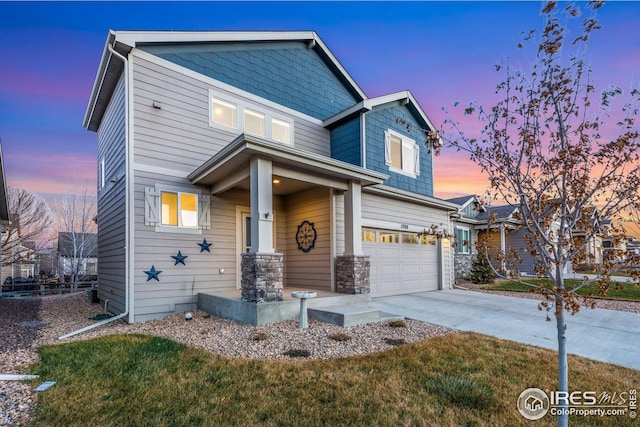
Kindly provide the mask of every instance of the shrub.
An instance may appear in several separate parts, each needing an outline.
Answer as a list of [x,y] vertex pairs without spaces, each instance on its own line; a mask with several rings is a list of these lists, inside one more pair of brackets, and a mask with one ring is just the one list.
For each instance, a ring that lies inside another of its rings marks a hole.
[[256,332],[252,337],[253,341],[263,341],[268,339],[269,337],[270,336],[266,333],[261,331],[260,332]]
[[388,325],[389,327],[398,328],[402,328],[406,327],[406,322],[402,319],[395,319],[397,320],[393,320],[389,321]]
[[469,281],[476,284],[486,284],[494,282],[495,276],[488,259],[484,254],[477,254],[473,261],[468,277]]
[[493,390],[489,385],[482,381],[471,377],[460,377],[447,375],[428,379],[425,384],[425,388],[428,392],[433,394],[445,404],[453,404],[459,407],[471,409],[482,410],[487,409],[494,405],[494,399]]
[[393,346],[397,346],[401,345],[406,344],[406,340],[401,338],[400,339],[390,338],[385,338],[385,343],[386,343]]
[[301,357],[306,358],[310,356],[310,352],[308,350],[300,349],[291,349],[283,353],[285,356],[292,357]]
[[330,340],[331,339],[337,341],[348,341],[352,338],[349,335],[344,332],[335,332],[329,335]]

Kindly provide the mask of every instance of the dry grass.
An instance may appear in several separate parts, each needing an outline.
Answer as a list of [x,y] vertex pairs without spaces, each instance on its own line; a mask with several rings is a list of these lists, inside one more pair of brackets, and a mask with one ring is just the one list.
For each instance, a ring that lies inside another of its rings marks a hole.
[[[470,333],[458,333],[397,347],[389,351],[366,356],[332,360],[294,360],[288,361],[231,359],[182,345],[166,339],[139,335],[115,336],[40,348],[42,363],[35,370],[43,380],[58,382],[39,396],[36,426],[164,426],[175,425],[234,426],[320,425],[387,426],[415,425],[426,426],[495,425],[510,426],[529,425],[515,409],[518,395],[529,386],[552,390],[556,387],[556,354],[551,351]],[[640,385],[640,371],[615,366],[570,356],[570,389],[622,392]],[[585,417],[571,419],[574,425],[635,426],[628,416],[607,418]],[[535,426],[552,426],[556,421],[548,415]]]

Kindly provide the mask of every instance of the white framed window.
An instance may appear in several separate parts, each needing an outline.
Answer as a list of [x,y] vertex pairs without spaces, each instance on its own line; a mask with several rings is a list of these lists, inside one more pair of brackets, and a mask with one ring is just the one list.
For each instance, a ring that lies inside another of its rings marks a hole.
[[292,144],[293,138],[293,120],[282,115],[247,103],[239,99],[235,99],[227,94],[221,94],[211,89],[210,88],[209,93],[210,102],[209,125],[213,127],[220,127],[227,130],[232,129],[242,132],[267,138],[279,142],[287,144]]
[[212,98],[211,103],[212,108],[211,113],[211,119],[213,123],[236,129],[238,128],[237,109],[238,111],[237,105],[232,103],[221,100],[216,98]]
[[389,168],[390,171],[415,178],[420,175],[419,147],[414,140],[398,132],[389,129],[385,131],[385,163]]
[[292,127],[290,123],[286,121],[275,118],[272,118],[271,123],[271,131],[272,139],[283,143],[290,144],[292,139],[291,134]]
[[197,228],[198,224],[198,198],[197,194],[184,193],[178,192],[161,191],[161,214],[160,223],[164,226],[169,226],[189,228]]
[[163,187],[158,185],[145,188],[145,225],[156,227],[156,231],[192,232],[210,228],[210,196],[202,194],[198,191],[192,192],[187,189]]
[[470,239],[470,229],[461,227],[456,227],[455,230],[456,244],[455,253],[468,254],[470,253],[470,248],[471,244]]
[[253,134],[260,136],[266,136],[265,115],[261,113],[253,111],[249,109],[245,108],[244,111],[244,128],[245,132]]

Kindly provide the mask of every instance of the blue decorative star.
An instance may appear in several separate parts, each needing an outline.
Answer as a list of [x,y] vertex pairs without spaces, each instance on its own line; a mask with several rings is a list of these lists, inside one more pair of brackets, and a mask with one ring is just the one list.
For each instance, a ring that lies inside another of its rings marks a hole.
[[206,250],[207,252],[211,252],[210,250],[210,246],[213,244],[207,243],[206,238],[205,238],[202,243],[198,243],[198,244],[201,248],[200,252],[202,253],[203,252]]
[[152,279],[159,281],[159,279],[158,275],[163,272],[161,271],[156,270],[154,265],[152,265],[151,269],[148,271],[144,271],[144,273],[148,275],[147,282],[151,280]]
[[188,257],[181,254],[181,252],[180,250],[176,256],[170,256],[175,260],[175,264],[173,265],[177,265],[180,263],[184,265],[186,265],[184,260]]

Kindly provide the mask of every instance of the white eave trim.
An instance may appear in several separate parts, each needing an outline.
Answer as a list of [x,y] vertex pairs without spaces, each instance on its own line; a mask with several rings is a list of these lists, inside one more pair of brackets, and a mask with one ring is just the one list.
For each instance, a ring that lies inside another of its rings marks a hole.
[[363,187],[362,191],[365,192],[372,193],[401,200],[441,209],[451,212],[458,212],[459,205],[439,199],[414,193],[385,185],[374,185],[376,186]]
[[133,48],[140,44],[151,43],[192,43],[215,42],[241,42],[294,41],[305,41],[311,46],[318,46],[341,74],[362,99],[366,100],[367,96],[326,45],[315,31],[115,31],[115,41],[129,46]]
[[436,129],[411,92],[407,90],[372,98],[366,99],[343,111],[323,121],[323,126],[329,127],[346,119],[356,114],[363,112],[371,111],[375,107],[394,102],[398,102],[404,105],[408,104],[412,104],[420,117],[426,124],[428,128],[434,130]]

